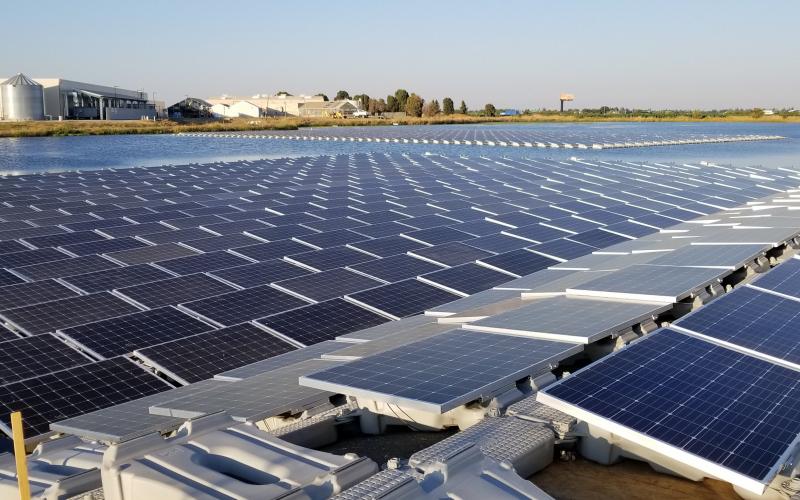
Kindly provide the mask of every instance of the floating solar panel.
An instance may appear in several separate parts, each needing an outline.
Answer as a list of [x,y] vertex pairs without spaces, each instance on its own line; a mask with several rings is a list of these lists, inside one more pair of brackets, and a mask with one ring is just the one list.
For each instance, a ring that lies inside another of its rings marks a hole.
[[65,344],[52,335],[46,334],[32,337],[0,342],[0,385],[6,384],[50,373],[71,367],[91,363],[90,359]]
[[474,400],[493,397],[495,392],[519,380],[549,370],[551,365],[581,350],[581,346],[518,337],[454,330],[322,371],[300,377],[301,385],[437,413],[443,413]]
[[367,237],[346,229],[331,231],[322,233],[310,234],[293,237],[295,241],[301,242],[319,249],[337,246],[364,240],[369,238]]
[[233,287],[227,285],[209,276],[202,274],[196,274],[187,276],[166,279],[118,289],[117,293],[149,308],[154,308],[169,305],[176,305],[183,302],[226,293],[232,291]]
[[70,233],[35,237],[25,239],[26,242],[38,248],[55,247],[74,244],[84,243],[106,239],[102,236],[92,231],[79,231]]
[[677,302],[710,284],[718,282],[725,272],[721,270],[702,268],[693,268],[669,266],[632,265],[621,270],[574,287],[567,290],[567,295],[577,295],[652,301]]
[[534,224],[513,229],[507,229],[501,232],[505,235],[528,241],[531,244],[542,243],[562,238],[573,233],[538,224]]
[[98,241],[62,246],[61,249],[77,256],[83,256],[97,254],[109,253],[137,248],[145,247],[149,244],[130,237],[113,239],[105,239]]
[[30,249],[17,241],[0,241],[0,254],[13,253],[28,250]]
[[215,236],[181,242],[183,245],[202,252],[210,252],[229,249],[257,244],[259,241],[243,234],[232,234],[234,235]]
[[335,351],[352,344],[351,342],[347,342],[325,341],[314,345],[297,349],[259,361],[234,369],[219,373],[215,375],[215,380],[234,381],[238,381],[266,373],[304,361],[320,359],[322,355]]
[[672,306],[667,304],[565,297],[561,296],[535,301],[522,307],[465,325],[466,329],[493,333],[515,335],[565,342],[573,342],[587,344],[620,332],[647,319],[653,319]]
[[9,253],[0,255],[0,267],[9,268],[21,267],[22,266],[70,258],[70,256],[53,248],[43,248],[45,249],[29,250],[19,252]]
[[796,442],[800,429],[800,379],[795,371],[667,329],[649,335],[544,389],[537,394],[537,400],[631,441],[760,495]]
[[148,222],[140,224],[135,224],[123,226],[119,226],[97,229],[96,231],[109,237],[115,238],[127,236],[138,236],[162,232],[170,230],[170,228],[157,222]]
[[123,300],[103,291],[102,293],[73,297],[1,311],[0,315],[6,322],[14,326],[18,330],[31,335],[55,331],[59,329],[136,312],[140,309]]
[[472,239],[472,235],[453,229],[445,227],[438,227],[436,228],[425,229],[414,231],[404,231],[401,235],[411,240],[430,245],[439,245],[441,244]]
[[76,292],[53,280],[45,280],[29,283],[22,283],[14,285],[9,285],[0,287],[0,311],[64,298],[78,296]]
[[135,350],[172,340],[187,337],[210,330],[214,328],[171,307],[164,307],[77,326],[59,330],[59,334],[85,351],[100,359],[131,353]]
[[354,270],[389,283],[403,280],[442,269],[442,267],[438,265],[406,255],[397,255],[386,258],[374,260],[348,267]]
[[144,283],[166,279],[172,277],[169,273],[146,264],[140,264],[84,274],[65,277],[61,279],[70,285],[88,293],[92,293],[126,287]]
[[267,285],[228,293],[188,302],[182,303],[180,308],[208,319],[222,326],[229,326],[259,318],[305,305],[307,302],[273,288]]
[[202,272],[208,272],[238,266],[249,264],[251,261],[224,251],[218,251],[216,252],[206,253],[157,262],[157,266],[178,275],[187,275]]
[[108,360],[83,365],[9,384],[0,387],[0,428],[10,437],[11,433],[9,421],[11,412],[23,411],[23,424],[26,440],[48,433],[50,423],[146,396],[169,389],[169,385],[124,358],[119,357]]
[[712,234],[700,237],[691,243],[698,245],[711,245],[732,244],[736,245],[747,244],[759,244],[775,247],[779,246],[788,240],[796,236],[798,231],[796,226],[791,228],[784,228],[780,227],[770,228],[744,228],[740,229],[722,228],[718,231]]
[[51,278],[56,278],[79,274],[105,270],[119,267],[119,265],[109,260],[97,255],[90,255],[86,256],[71,258],[57,261],[34,264],[13,269],[15,273],[24,277],[31,281],[41,280]]
[[664,265],[686,267],[701,267],[719,269],[735,270],[765,253],[763,245],[721,245],[717,246],[693,245],[674,250],[650,262],[653,265]]
[[106,256],[127,265],[143,264],[177,258],[197,254],[198,252],[174,243],[169,243],[161,245],[156,245],[106,253]]
[[383,282],[343,269],[335,269],[322,272],[276,282],[276,287],[302,297],[319,302],[327,300],[381,285]]
[[213,236],[216,234],[197,228],[186,228],[188,229],[172,230],[167,230],[162,232],[152,233],[136,237],[139,239],[155,245],[160,244],[172,243],[203,238],[209,236]]
[[492,252],[481,250],[465,244],[457,242],[453,242],[409,251],[408,255],[418,258],[430,261],[443,266],[454,266],[476,261],[476,260],[494,255]]
[[509,236],[502,234],[491,235],[464,241],[463,243],[478,249],[494,253],[502,253],[530,246],[533,242]]
[[221,381],[207,380],[155,394],[55,422],[50,425],[51,430],[76,436],[86,439],[115,443],[124,442],[143,435],[158,432],[164,433],[176,429],[186,421],[182,419],[149,414],[149,407],[171,399],[204,392],[226,383]]
[[567,239],[559,239],[540,244],[527,247],[527,249],[543,256],[564,262],[573,259],[592,253],[595,248],[581,243],[573,242]]
[[265,261],[305,252],[313,249],[309,246],[290,240],[278,241],[258,244],[236,248],[233,252],[258,261]]
[[674,326],[698,335],[706,340],[745,351],[746,353],[800,370],[800,329],[797,324],[800,319],[800,301],[779,296],[747,287],[743,287],[725,295],[707,305],[680,319]]
[[348,294],[345,298],[357,304],[385,315],[390,318],[397,319],[418,314],[422,314],[425,310],[456,299],[460,296],[413,279],[407,280],[381,286],[360,292]]
[[620,222],[603,227],[605,231],[610,232],[631,238],[640,238],[650,234],[658,233],[658,229],[632,222]]
[[545,269],[559,261],[530,251],[526,249],[521,249],[478,260],[478,264],[512,275],[519,277],[534,273],[540,270]]
[[767,273],[761,275],[754,283],[750,284],[751,287],[774,292],[787,297],[800,299],[800,259],[789,259]]
[[[475,264],[465,264],[458,266],[433,272],[419,277],[421,281],[459,295],[465,296],[485,290],[509,281],[514,278],[508,274],[500,272]],[[535,254],[531,254],[535,260]]]
[[575,241],[598,248],[604,248],[612,245],[630,240],[630,238],[606,231],[602,229],[596,229],[568,236],[570,240]]
[[374,257],[353,249],[343,246],[339,246],[296,254],[283,258],[287,261],[297,265],[302,266],[317,272],[342,267],[349,266],[367,261],[374,260]]
[[135,354],[146,363],[157,368],[161,372],[184,384],[192,384],[202,380],[209,379],[221,372],[235,369],[294,350],[296,347],[249,323],[237,325],[161,344],[148,348],[137,350]]
[[21,278],[10,272],[4,269],[0,269],[0,286],[6,286],[16,284],[23,283],[26,281]]
[[427,245],[396,235],[362,241],[346,245],[349,247],[368,253],[377,257],[383,258],[406,253],[406,252],[425,247]]
[[301,307],[258,320],[257,323],[293,341],[305,346],[319,343],[352,332],[385,323],[388,319],[338,298],[327,301]]
[[246,422],[254,422],[285,413],[300,413],[307,409],[323,405],[329,405],[330,393],[298,385],[298,378],[303,374],[339,364],[333,361],[309,360],[236,382],[232,382],[197,395],[178,398],[150,407],[151,414],[173,416],[183,418],[193,418],[224,410],[234,419]]

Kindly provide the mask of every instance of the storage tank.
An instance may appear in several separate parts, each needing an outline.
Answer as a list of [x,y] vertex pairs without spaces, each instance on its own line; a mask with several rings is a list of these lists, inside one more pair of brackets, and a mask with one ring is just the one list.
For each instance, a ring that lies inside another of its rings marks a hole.
[[20,73],[0,84],[0,95],[2,99],[2,119],[15,121],[32,120],[44,120],[43,86]]

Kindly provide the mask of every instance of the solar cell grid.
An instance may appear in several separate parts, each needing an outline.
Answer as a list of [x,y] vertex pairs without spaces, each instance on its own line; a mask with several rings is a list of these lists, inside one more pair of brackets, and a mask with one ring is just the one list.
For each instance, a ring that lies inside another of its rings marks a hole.
[[208,272],[253,263],[249,260],[224,251],[215,251],[217,252],[206,253],[157,262],[157,266],[179,275],[187,275],[202,272]]
[[274,284],[278,287],[318,302],[327,300],[381,285],[383,282],[340,268],[279,281]]
[[14,285],[9,285],[0,287],[0,311],[64,298],[77,296],[78,294],[72,290],[53,280],[44,280],[30,283],[21,283]]
[[125,250],[106,253],[105,255],[115,260],[127,265],[143,264],[160,261],[197,254],[198,252],[173,243],[149,246]]
[[282,240],[239,247],[232,251],[236,253],[255,260],[262,261],[270,260],[313,250],[312,247],[290,240]]
[[485,258],[478,261],[478,264],[490,267],[513,275],[519,277],[531,274],[555,264],[560,261],[530,251],[526,249],[517,250]]
[[321,271],[348,266],[362,262],[374,260],[373,256],[364,253],[344,246],[334,247],[295,254],[284,259],[289,261],[309,268],[315,271]]
[[49,333],[36,336],[0,342],[0,385],[6,384],[50,373],[71,367],[91,363],[90,359],[65,344]]
[[281,339],[249,323],[241,324],[164,343],[151,347],[137,350],[136,355],[180,382],[186,384],[191,384],[210,378],[219,373],[235,369],[288,352],[294,351],[296,347]]
[[0,267],[12,268],[39,263],[66,259],[70,256],[53,248],[45,248],[43,249],[29,250],[4,254],[0,255]]
[[148,246],[147,243],[140,241],[130,237],[122,237],[124,238],[106,239],[92,242],[82,243],[60,247],[63,250],[78,256],[83,256],[95,254],[100,254],[132,249]]
[[166,279],[172,276],[166,272],[146,264],[136,265],[110,269],[103,271],[64,277],[63,281],[88,293],[92,293],[135,285],[148,282]]
[[[419,279],[432,285],[463,296],[474,294],[512,280],[513,276],[476,264],[471,263],[437,271],[423,275]],[[538,256],[533,255],[533,260],[538,260]]]
[[210,297],[189,302],[182,303],[181,308],[209,319],[223,326],[229,326],[284,311],[307,304],[307,302],[266,285],[261,286]]
[[26,281],[23,279],[4,269],[0,269],[0,286],[5,286],[23,283]]
[[78,257],[43,263],[29,265],[15,268],[14,272],[25,277],[31,281],[41,280],[51,278],[58,278],[66,276],[96,271],[100,271],[119,267],[119,265],[109,260],[97,255],[86,255],[88,256]]
[[359,307],[342,299],[339,298],[305,306],[257,320],[258,323],[278,333],[303,345],[312,345],[328,340],[332,340],[339,336],[359,330],[372,327],[389,321],[389,319]]
[[0,387],[0,427],[7,435],[11,436],[9,420],[11,411],[22,411],[25,416],[23,423],[26,438],[33,438],[48,432],[50,423],[160,392],[169,389],[169,385],[123,358],[119,357],[114,359],[73,367],[68,369],[5,385]]
[[381,286],[360,292],[351,293],[346,296],[347,299],[395,319],[421,314],[428,309],[459,298],[460,296],[413,279],[398,282]]
[[150,308],[155,308],[167,305],[176,305],[183,302],[226,293],[232,291],[234,288],[204,274],[190,275],[149,282],[117,289],[117,293],[129,298],[138,303]]

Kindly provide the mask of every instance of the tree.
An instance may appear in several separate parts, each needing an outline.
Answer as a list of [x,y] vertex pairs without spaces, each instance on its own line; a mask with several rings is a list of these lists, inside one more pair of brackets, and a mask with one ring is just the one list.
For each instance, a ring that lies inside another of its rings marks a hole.
[[409,97],[409,93],[404,89],[398,89],[395,93],[395,98],[397,101],[398,111],[403,111],[406,107],[407,100]]
[[466,103],[465,105],[465,101],[462,100],[459,109],[459,113],[462,114],[466,115],[468,113],[468,109]]
[[408,116],[419,117],[422,115],[422,111],[424,104],[424,99],[417,95],[413,93],[406,99],[405,111]]
[[398,112],[400,108],[399,107],[397,100],[394,95],[388,95],[386,101],[386,111],[389,112]]
[[314,95],[316,96],[314,97],[322,97],[325,102],[329,101],[329,99],[327,95],[323,93],[319,93]]
[[497,112],[496,107],[492,104],[490,103],[485,105],[484,111],[484,115],[489,117],[493,117],[496,116]]
[[350,96],[348,92],[344,90],[339,90],[336,94],[335,98],[334,99],[335,101],[346,100],[350,99]]
[[440,113],[441,109],[438,100],[435,99],[424,105],[422,111],[422,115],[427,117],[434,116]]
[[445,97],[442,102],[443,108],[443,114],[448,115],[454,114],[454,104],[452,99],[448,97]]
[[757,119],[762,117],[764,116],[764,112],[763,109],[758,108],[754,108],[752,111],[752,116]]
[[370,97],[368,95],[364,94],[360,94],[352,96],[352,99],[358,102],[361,110],[367,110],[369,106]]
[[386,109],[386,102],[382,99],[370,99],[369,102],[368,109],[369,113],[374,114],[382,114]]
[[284,90],[277,92],[276,96],[292,96],[292,94],[291,94],[286,91],[282,91]]

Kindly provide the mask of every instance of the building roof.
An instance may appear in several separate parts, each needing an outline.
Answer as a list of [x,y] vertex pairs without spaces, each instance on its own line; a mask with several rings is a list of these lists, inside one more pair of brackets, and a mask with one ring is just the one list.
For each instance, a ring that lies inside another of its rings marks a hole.
[[28,77],[22,73],[18,73],[18,74],[1,83],[3,85],[18,86],[37,86],[41,87],[41,85]]

